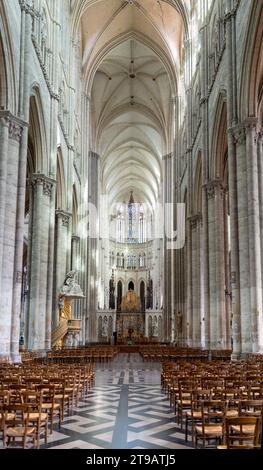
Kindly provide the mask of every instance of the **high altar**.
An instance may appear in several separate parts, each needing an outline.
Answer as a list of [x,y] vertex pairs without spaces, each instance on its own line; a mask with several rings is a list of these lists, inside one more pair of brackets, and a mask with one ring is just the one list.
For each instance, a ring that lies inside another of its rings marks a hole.
[[145,315],[142,313],[140,313],[140,299],[133,290],[129,290],[123,298],[121,304],[121,312],[118,313],[117,318],[117,330],[118,338],[121,338],[132,341],[144,336],[144,331]]
[[140,310],[140,299],[133,290],[129,290],[123,298],[121,304],[121,311],[123,312],[127,312],[138,313]]

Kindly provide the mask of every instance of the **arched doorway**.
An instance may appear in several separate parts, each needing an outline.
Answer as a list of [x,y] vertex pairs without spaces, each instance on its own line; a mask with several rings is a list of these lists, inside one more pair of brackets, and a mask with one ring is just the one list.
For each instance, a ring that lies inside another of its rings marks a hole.
[[121,310],[122,294],[122,282],[123,281],[119,280],[117,286],[117,311],[120,312]]
[[140,300],[141,312],[145,312],[145,285],[144,281],[141,281],[140,286]]
[[31,255],[31,242],[33,199],[33,194],[31,181],[32,177],[36,172],[36,168],[34,144],[32,129],[32,122],[30,121],[28,141],[27,160],[27,173],[26,186],[25,201],[24,224],[23,254],[22,275],[21,309],[20,326],[20,346],[24,345],[26,329],[26,320],[29,298],[30,277]]
[[152,279],[149,279],[147,289],[147,309],[152,309],[153,307],[153,283]]
[[114,280],[112,277],[109,282],[109,308],[111,309],[115,309],[115,296],[114,292],[115,292]]
[[134,282],[132,281],[130,281],[128,285],[128,289],[130,292],[130,290],[134,291]]

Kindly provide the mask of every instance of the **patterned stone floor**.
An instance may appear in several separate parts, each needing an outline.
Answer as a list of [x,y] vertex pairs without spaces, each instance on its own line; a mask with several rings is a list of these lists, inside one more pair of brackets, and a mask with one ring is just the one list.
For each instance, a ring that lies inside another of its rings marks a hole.
[[48,446],[42,445],[42,448],[63,449],[172,449],[189,448],[190,444],[186,445],[182,431],[176,425],[174,416],[170,409],[168,401],[160,388],[160,364],[143,362],[138,354],[120,354],[115,360],[108,364],[96,364],[95,369],[95,385],[87,397],[75,407],[72,415],[65,417],[59,432],[55,425],[55,430],[48,440]]

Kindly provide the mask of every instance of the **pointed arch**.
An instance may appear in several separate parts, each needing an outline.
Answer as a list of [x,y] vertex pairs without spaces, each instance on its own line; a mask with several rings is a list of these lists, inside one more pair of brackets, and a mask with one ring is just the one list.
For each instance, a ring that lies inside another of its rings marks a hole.
[[201,213],[202,211],[202,154],[200,150],[199,149],[197,156],[196,166],[194,180],[194,196],[193,200],[194,206],[194,213]]
[[75,184],[73,184],[72,193],[72,232],[73,234],[77,234],[78,222],[78,204],[77,193]]
[[257,117],[261,114],[263,114],[263,37],[263,4],[260,0],[259,1],[251,2],[250,17],[247,27],[246,41],[244,47],[241,71],[242,69],[239,103],[240,101],[240,115],[242,120],[248,117]]
[[225,158],[227,151],[228,144],[227,139],[227,112],[226,95],[223,90],[219,95],[215,114],[215,118],[212,135],[211,148],[211,152],[210,177],[212,179],[218,178],[223,179],[224,170],[225,162]]
[[93,60],[89,67],[87,67],[86,73],[84,79],[86,86],[86,94],[90,96],[95,75],[100,65],[108,54],[118,46],[127,41],[131,39],[136,40],[146,46],[156,54],[160,61],[163,65],[166,71],[169,78],[172,94],[175,95],[177,94],[177,77],[173,66],[172,65],[172,61],[168,54],[165,53],[163,49],[160,48],[158,44],[154,43],[147,38],[144,34],[137,31],[127,32],[120,34],[117,38],[115,37],[105,46],[100,50]]
[[29,138],[33,144],[34,148],[35,167],[35,171],[43,174],[48,175],[49,171],[49,164],[47,146],[47,137],[46,128],[43,110],[42,103],[38,86],[34,85],[32,88],[30,99],[29,120]]
[[65,178],[63,160],[62,150],[61,147],[58,147],[57,152],[57,171],[56,202],[56,208],[59,209],[65,209],[66,207],[66,189]]
[[16,114],[17,109],[16,96],[17,96],[16,89],[16,83],[18,83],[18,80],[16,80],[14,63],[14,59],[13,44],[12,44],[9,31],[11,30],[5,9],[5,1],[2,0],[0,3],[0,110],[7,109],[13,114]]

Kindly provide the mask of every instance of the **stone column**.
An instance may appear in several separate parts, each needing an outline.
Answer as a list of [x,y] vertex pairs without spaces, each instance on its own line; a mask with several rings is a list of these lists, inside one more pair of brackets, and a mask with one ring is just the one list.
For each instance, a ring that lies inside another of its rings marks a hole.
[[[0,234],[0,258],[1,262],[0,269],[1,288],[0,321],[0,356],[10,358],[10,341],[12,337],[12,312],[14,271],[15,259],[16,226],[17,204],[17,187],[19,160],[19,144],[21,140],[22,128],[21,121],[16,119],[8,113],[4,116],[1,112],[1,134],[2,145],[1,149],[0,174],[1,197],[0,208],[1,225]],[[18,277],[17,282],[21,281]]]
[[45,350],[46,340],[46,304],[47,286],[48,264],[49,221],[50,199],[55,181],[43,175],[39,174],[32,175],[33,195],[33,201],[31,217],[32,217],[31,251],[30,256],[30,277],[29,300],[28,315],[27,338],[27,347],[31,350]]
[[209,335],[210,339],[210,349],[217,349],[218,345],[217,319],[216,288],[216,238],[215,227],[216,223],[215,204],[215,190],[213,182],[206,185],[208,204],[208,232],[209,254],[209,280],[210,316],[209,321],[210,331]]
[[[12,309],[11,336],[10,340],[11,346],[11,358],[13,362],[20,362],[19,347],[20,319],[21,309],[21,303],[22,273],[24,238],[24,228],[25,206],[26,181],[27,163],[27,154],[28,132],[27,124],[24,123],[21,138],[19,141],[20,145],[19,154],[19,160],[17,189],[16,228],[15,250],[14,267],[13,292]],[[21,131],[22,129],[22,121],[21,123]]]
[[227,80],[227,122],[229,131],[228,134],[228,161],[229,183],[229,198],[230,214],[231,236],[231,274],[230,278],[232,298],[232,326],[233,348],[232,356],[234,360],[240,356],[241,348],[241,326],[240,303],[239,258],[239,240],[238,217],[237,186],[237,161],[236,150],[233,137],[232,127],[236,125],[237,119],[237,102],[236,83],[237,77],[236,62],[235,11],[232,11],[232,0],[227,0],[226,4],[227,8],[227,13],[225,18],[226,30]]
[[[54,272],[55,245],[55,212],[56,190],[56,181],[54,180],[53,186],[51,190],[50,202],[49,219],[49,230],[48,253],[47,281],[46,304],[46,330],[45,349],[50,351],[51,347],[52,319],[52,310],[53,294]],[[52,178],[54,174],[52,171]]]
[[173,230],[171,206],[171,189],[172,158],[171,153],[167,155],[163,156],[163,186],[164,192],[163,196],[164,206],[164,337],[165,341],[171,341],[171,335],[172,325],[171,318],[172,314],[171,293],[172,282],[171,277],[171,249],[168,248],[169,244],[171,241],[170,237]]
[[72,235],[72,239],[71,237],[72,243],[72,252],[71,265],[71,269],[77,271],[79,270],[79,249],[80,237],[76,235]]
[[256,128],[256,123],[250,122],[246,122],[246,162],[247,166],[248,210],[248,223],[249,245],[249,258],[250,280],[250,297],[251,303],[250,307],[251,317],[251,332],[252,352],[257,352],[261,349],[263,345],[262,341],[263,337],[262,326],[263,328],[262,317],[262,288],[261,265],[262,261],[260,223],[259,198],[258,160],[258,141],[259,135]]
[[[5,217],[6,195],[7,174],[8,162],[8,152],[9,130],[10,120],[7,113],[0,112],[0,272],[2,272],[2,264],[4,244],[4,225]],[[1,288],[1,275],[0,277],[0,290]]]
[[[51,94],[50,107],[50,147],[49,170],[50,177],[56,180],[57,176],[57,125],[59,102],[59,88],[61,81],[62,68],[60,62],[60,49],[61,27],[59,20],[61,12],[61,6],[60,2],[51,2],[50,7],[51,15],[53,19],[52,28],[52,53],[49,72],[53,90]],[[48,273],[46,305],[47,305],[46,314],[46,350],[51,349],[51,342],[53,303],[54,285],[55,239],[55,222],[56,218],[55,214],[56,204],[56,187],[54,184],[52,191],[50,202],[50,215],[49,232],[48,255]]]
[[237,171],[238,203],[239,243],[240,287],[241,309],[241,352],[245,354],[251,352],[256,352],[261,348],[262,340],[262,287],[261,254],[260,217],[259,200],[260,196],[259,183],[258,150],[256,123],[254,120],[249,119],[245,122],[235,127],[233,131],[236,146],[236,150],[238,162]]
[[[80,247],[80,239],[77,235],[73,235],[71,239],[71,270],[76,271],[77,271],[78,275],[78,279],[80,283],[79,268]],[[75,300],[73,304],[73,308],[74,318],[81,318],[81,311],[80,311],[82,300]]]
[[190,218],[191,231],[192,245],[192,274],[191,278],[192,288],[192,325],[193,323],[192,332],[192,347],[199,348],[201,345],[201,287],[200,280],[201,276],[200,263],[200,242],[201,218],[201,214],[197,214]]
[[81,261],[80,270],[80,284],[83,289],[86,296],[86,299],[82,301],[81,305],[82,325],[82,331],[81,333],[82,339],[83,346],[89,338],[88,313],[87,309],[88,303],[88,282],[87,278],[88,274],[88,242],[87,238],[88,222],[87,210],[88,204],[88,165],[89,159],[88,154],[90,134],[90,97],[83,93],[82,98],[82,111],[81,115],[82,121],[82,139],[81,146],[82,160],[81,183],[81,203],[79,207],[79,224],[80,246],[80,257]]
[[[262,130],[258,135],[258,147],[257,151],[258,155],[258,176],[259,198],[259,210],[260,228],[261,237],[260,235],[261,260],[261,280],[263,284],[263,235],[262,237],[263,231],[263,135]],[[260,352],[263,352],[263,338],[262,340],[263,329],[262,324],[259,328],[259,348]],[[262,307],[263,309],[263,302]]]
[[226,328],[225,319],[225,275],[224,252],[224,236],[223,203],[223,197],[224,193],[222,183],[219,179],[210,182],[206,185],[208,198],[208,216],[209,238],[209,275],[210,297],[210,331],[211,349],[221,349],[225,347]]
[[201,247],[202,253],[203,272],[204,308],[204,323],[203,327],[204,337],[204,345],[206,349],[210,349],[210,303],[209,280],[209,251],[208,228],[208,203],[206,187],[209,177],[209,164],[210,160],[209,149],[209,138],[208,105],[209,107],[208,98],[208,46],[209,42],[206,23],[207,7],[207,3],[203,1],[203,10],[202,15],[204,24],[200,30],[201,45],[202,49],[201,60],[201,100],[200,104],[201,108],[201,115],[202,119],[201,123],[202,129],[202,208],[202,243]]
[[90,151],[89,154],[89,178],[88,191],[90,207],[89,214],[89,228],[90,230],[88,238],[88,271],[86,291],[87,291],[87,311],[88,321],[86,321],[86,333],[87,331],[86,341],[97,341],[97,330],[96,326],[97,322],[96,314],[97,306],[97,289],[96,285],[97,277],[97,263],[98,241],[98,229],[99,199],[99,155]]
[[186,299],[186,338],[187,346],[192,347],[193,341],[193,297],[192,274],[192,238],[191,223],[189,219],[187,221],[187,227],[186,250],[187,272],[186,294],[187,298]]
[[216,263],[216,282],[217,316],[217,324],[218,344],[217,349],[226,349],[226,312],[225,289],[225,262],[224,229],[224,197],[225,191],[221,181],[215,180],[215,212],[216,216],[215,223],[215,229]]
[[[246,132],[244,126],[236,126],[233,130],[236,147],[237,173],[237,185],[238,207],[238,229],[239,251],[239,264],[240,286],[240,304],[241,326],[241,339],[240,344],[242,353],[247,353],[252,351],[251,324],[251,304],[249,252],[248,207],[247,167],[246,146]],[[233,235],[231,231],[231,251],[232,249],[232,245]],[[235,273],[231,272],[231,282]],[[232,328],[236,328],[234,324]],[[231,271],[233,271],[232,266]]]
[[231,295],[230,274],[230,261],[229,252],[230,248],[229,244],[228,221],[228,209],[229,203],[228,199],[229,197],[228,188],[225,188],[224,197],[224,205],[223,209],[224,213],[224,242],[225,264],[225,287],[224,285],[225,293],[226,317],[226,349],[231,349],[231,330],[230,326],[231,320],[231,299],[232,293]]
[[56,210],[56,250],[55,273],[54,293],[53,314],[53,320],[52,324],[54,329],[59,323],[59,312],[58,307],[59,293],[62,286],[64,282],[67,271],[68,231],[71,214],[62,210]]

